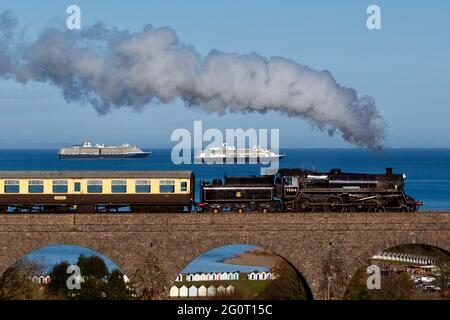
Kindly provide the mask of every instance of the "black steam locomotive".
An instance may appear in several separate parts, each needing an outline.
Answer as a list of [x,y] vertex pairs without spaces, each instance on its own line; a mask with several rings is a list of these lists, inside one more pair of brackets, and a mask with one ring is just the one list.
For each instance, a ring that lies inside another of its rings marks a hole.
[[201,188],[201,201],[200,206],[204,211],[217,213],[223,210],[231,210],[239,212],[251,211],[270,212],[284,211],[305,212],[383,212],[387,211],[408,212],[416,211],[420,204],[404,193],[404,182],[405,176],[401,174],[394,174],[392,168],[386,168],[385,174],[372,174],[346,173],[338,169],[333,169],[328,172],[319,172],[297,169],[281,169],[274,175],[239,177],[227,177],[223,179],[214,179],[212,183],[203,182]]

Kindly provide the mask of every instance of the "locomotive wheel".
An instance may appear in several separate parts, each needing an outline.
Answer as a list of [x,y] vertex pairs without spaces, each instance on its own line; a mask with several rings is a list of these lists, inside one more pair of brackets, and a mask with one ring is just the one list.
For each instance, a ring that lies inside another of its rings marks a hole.
[[0,213],[6,213],[7,211],[7,206],[0,206]]
[[213,214],[218,214],[219,212],[220,211],[216,208],[212,209],[212,211]]
[[384,206],[380,205],[375,207],[374,208],[374,212],[386,212],[386,210]]
[[331,196],[333,197],[329,197],[326,201],[327,205],[326,203],[323,207],[324,212],[342,212],[344,208],[343,206],[339,206],[343,203],[342,199],[336,196]]
[[266,208],[262,208],[261,207],[260,212],[264,214],[268,213],[268,209]]
[[314,207],[312,199],[311,199],[307,197],[300,197],[295,203],[295,208],[297,212],[310,212],[314,211]]
[[244,212],[243,208],[238,208],[237,211],[237,213],[242,214]]
[[367,205],[357,204],[358,205],[349,206],[348,208],[350,209],[349,212],[370,212],[371,208],[371,207]]
[[399,211],[402,212],[409,212],[409,208],[405,205],[401,205],[403,206],[400,206]]

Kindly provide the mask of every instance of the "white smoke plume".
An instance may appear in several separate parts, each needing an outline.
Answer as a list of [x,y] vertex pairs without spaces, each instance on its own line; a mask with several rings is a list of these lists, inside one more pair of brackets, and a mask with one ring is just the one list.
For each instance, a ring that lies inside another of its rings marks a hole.
[[75,31],[66,29],[48,28],[32,41],[21,40],[16,18],[9,12],[4,12],[0,17],[0,77],[13,79],[24,84],[31,81],[49,83],[61,89],[66,100],[90,104],[101,114],[109,112],[112,108],[127,106],[138,110],[150,103],[168,103],[179,97],[189,106],[194,106],[206,111],[220,114],[276,111],[287,116],[303,118],[331,135],[338,131],[345,140],[356,145],[377,148],[382,146],[384,138],[384,122],[377,110],[373,99],[369,97],[360,98],[355,90],[339,85],[329,71],[318,71],[285,58],[279,57],[266,58],[256,54],[243,55],[213,51],[203,57],[192,47],[180,42],[174,30],[146,26],[139,32],[124,31],[98,24]]

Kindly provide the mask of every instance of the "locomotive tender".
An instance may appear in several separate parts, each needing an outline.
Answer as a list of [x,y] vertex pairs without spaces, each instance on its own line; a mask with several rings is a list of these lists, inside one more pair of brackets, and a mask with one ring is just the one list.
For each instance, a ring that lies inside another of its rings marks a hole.
[[275,174],[261,176],[229,177],[201,183],[201,199],[200,203],[195,203],[195,174],[191,171],[0,171],[0,212],[113,212],[124,211],[148,213],[155,212],[188,212],[197,211],[217,213],[228,210],[239,212],[253,211],[268,212],[311,212],[315,211],[332,212],[354,212],[415,211],[420,204],[404,193],[404,174],[394,174],[391,168],[387,168],[385,174],[367,174],[345,173],[337,168],[325,173],[296,169],[281,169]]
[[200,204],[206,211],[217,212],[227,209],[243,212],[249,210],[257,210],[263,212],[285,211],[306,212],[320,211],[325,212],[374,212],[397,211],[405,212],[416,211],[421,204],[404,193],[404,182],[405,176],[401,174],[394,174],[392,168],[386,168],[386,174],[369,174],[345,173],[338,169],[333,169],[329,172],[317,172],[308,170],[292,169],[281,169],[274,175],[246,177],[225,177],[224,180],[216,179],[211,183],[203,183],[202,188],[202,200]]

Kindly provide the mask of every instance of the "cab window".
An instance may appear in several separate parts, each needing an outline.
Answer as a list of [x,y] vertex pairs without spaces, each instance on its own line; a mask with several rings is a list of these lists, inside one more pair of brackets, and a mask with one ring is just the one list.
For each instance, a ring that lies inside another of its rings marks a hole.
[[174,193],[175,191],[175,181],[171,180],[161,180],[160,183],[160,187],[159,189],[160,193]]
[[90,193],[101,193],[103,192],[102,181],[100,180],[88,180],[87,183],[87,192]]
[[20,191],[20,185],[19,180],[5,180],[4,183],[4,192],[7,193],[19,193]]
[[28,192],[31,193],[43,193],[44,189],[44,181],[42,180],[30,180],[28,184]]

